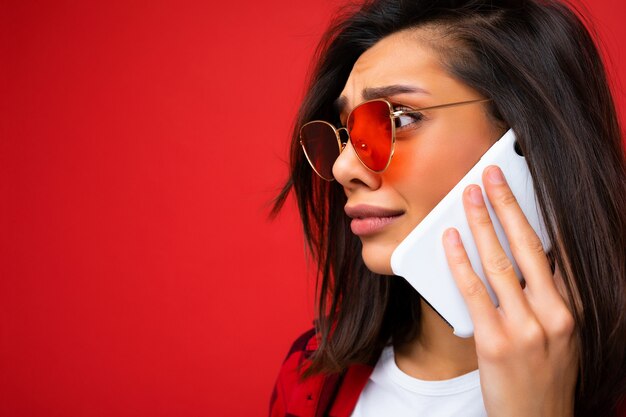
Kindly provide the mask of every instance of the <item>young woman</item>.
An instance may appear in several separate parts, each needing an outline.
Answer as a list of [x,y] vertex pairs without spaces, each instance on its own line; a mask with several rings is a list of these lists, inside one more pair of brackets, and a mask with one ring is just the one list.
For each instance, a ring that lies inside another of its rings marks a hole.
[[[319,270],[316,326],[296,341],[282,367],[271,401],[270,416],[608,416],[618,415],[626,388],[626,176],[621,134],[601,59],[585,26],[571,8],[553,0],[373,0],[337,20],[320,43],[317,64],[298,116],[292,142],[290,179],[277,200],[277,211],[293,189],[297,199],[306,237]],[[525,283],[521,286],[495,234],[478,185],[467,186],[462,203],[487,276],[501,304],[496,308],[472,268],[456,229],[446,230],[441,239],[450,269],[474,321],[474,337],[465,339],[453,335],[449,327],[404,279],[393,275],[389,263],[393,250],[510,127],[515,133],[530,170],[553,250],[547,254],[518,206],[498,166],[490,166],[482,173],[485,191],[505,231]]]

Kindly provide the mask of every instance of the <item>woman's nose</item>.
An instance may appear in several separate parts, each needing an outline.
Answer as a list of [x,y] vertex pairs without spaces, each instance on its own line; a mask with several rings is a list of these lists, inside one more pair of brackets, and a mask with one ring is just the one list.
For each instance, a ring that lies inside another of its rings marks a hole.
[[362,186],[372,189],[380,188],[381,176],[365,167],[358,158],[349,139],[344,146],[342,151],[333,165],[332,170],[334,178],[346,189],[351,190],[357,187]]

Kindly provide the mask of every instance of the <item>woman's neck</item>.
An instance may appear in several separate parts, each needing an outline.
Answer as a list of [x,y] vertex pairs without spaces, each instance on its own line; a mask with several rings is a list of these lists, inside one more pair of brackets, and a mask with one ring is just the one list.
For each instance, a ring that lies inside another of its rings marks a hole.
[[416,378],[427,380],[443,380],[453,378],[475,370],[478,366],[474,342],[473,338],[466,339],[455,336],[447,323],[425,302],[421,300],[421,311],[420,330],[418,336],[413,340],[395,348],[395,358],[397,366],[405,373]]

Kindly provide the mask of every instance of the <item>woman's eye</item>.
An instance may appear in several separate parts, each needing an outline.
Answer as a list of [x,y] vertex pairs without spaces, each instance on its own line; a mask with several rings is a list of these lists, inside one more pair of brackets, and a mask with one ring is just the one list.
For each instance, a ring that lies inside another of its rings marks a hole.
[[409,108],[405,107],[397,107],[393,109],[396,111],[405,111],[411,113],[405,113],[400,115],[395,118],[395,125],[396,129],[402,129],[412,127],[417,127],[416,124],[422,121],[424,118],[423,114],[418,112],[413,112],[413,110]]

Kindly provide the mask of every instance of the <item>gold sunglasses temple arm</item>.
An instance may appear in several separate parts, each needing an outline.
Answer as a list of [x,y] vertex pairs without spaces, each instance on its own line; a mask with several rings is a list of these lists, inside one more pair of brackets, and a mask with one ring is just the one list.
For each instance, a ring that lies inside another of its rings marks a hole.
[[490,101],[492,100],[488,98],[486,99],[479,99],[467,101],[452,103],[445,104],[433,106],[412,110],[403,110],[392,112],[392,115],[397,116],[404,114],[416,113],[422,111],[438,109],[458,106],[475,103],[478,103]]

